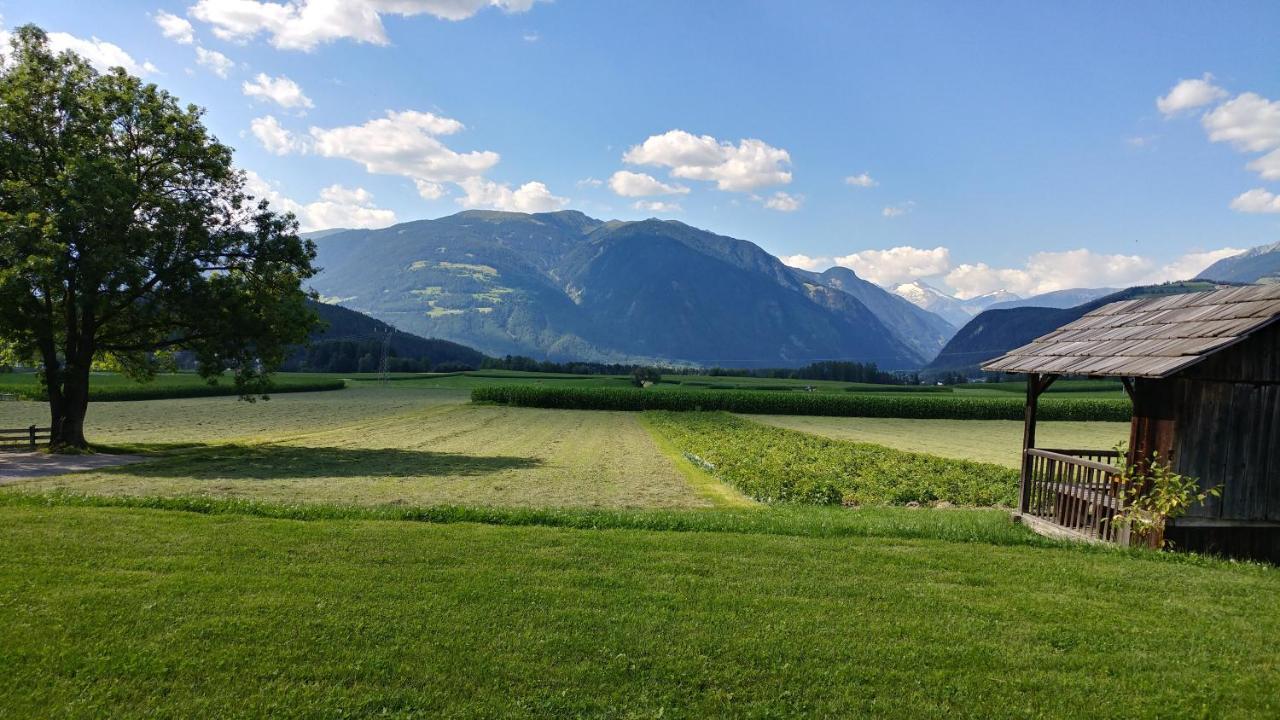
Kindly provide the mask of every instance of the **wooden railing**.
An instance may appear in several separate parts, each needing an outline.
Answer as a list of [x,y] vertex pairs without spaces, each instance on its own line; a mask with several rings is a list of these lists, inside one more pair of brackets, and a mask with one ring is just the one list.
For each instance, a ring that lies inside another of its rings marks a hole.
[[1123,458],[1116,451],[1080,450],[1050,450],[1033,448],[1026,450],[1021,505],[1022,513],[1050,522],[1062,529],[1093,539],[1128,545],[1128,530],[1114,519],[1123,509],[1123,499],[1116,479],[1122,472]]
[[42,428],[32,425],[26,428],[8,429],[0,429],[0,448],[9,449],[36,449],[39,444],[47,444],[51,436],[51,428]]

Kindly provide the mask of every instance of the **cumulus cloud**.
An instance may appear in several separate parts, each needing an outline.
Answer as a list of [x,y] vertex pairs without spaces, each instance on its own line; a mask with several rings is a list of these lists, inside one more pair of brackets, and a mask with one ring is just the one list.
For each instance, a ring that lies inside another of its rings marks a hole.
[[[48,36],[49,48],[56,53],[70,51],[82,56],[87,62],[98,70],[104,72],[119,66],[132,75],[147,75],[159,72],[157,67],[148,61],[139,62],[118,45],[92,37],[88,39],[80,38],[64,32],[50,32]],[[0,39],[4,41],[3,52],[8,53],[8,35],[6,31]]]
[[663,183],[650,175],[623,170],[614,173],[608,181],[610,188],[618,195],[625,197],[643,197],[659,195],[688,194],[689,188],[676,184]]
[[1258,172],[1261,177],[1266,180],[1280,180],[1280,148],[1254,160],[1247,165],[1248,169]]
[[1280,196],[1262,188],[1256,188],[1243,193],[1232,200],[1230,207],[1235,210],[1246,213],[1280,213]]
[[400,175],[429,183],[456,182],[480,176],[496,165],[500,158],[498,154],[490,151],[456,152],[444,145],[437,137],[454,134],[464,129],[462,122],[430,113],[414,111],[390,111],[383,117],[358,125],[337,127],[328,129],[312,127],[310,133],[312,150],[321,156],[345,158],[362,164],[369,173]]
[[736,145],[718,140],[710,135],[696,136],[682,130],[672,130],[663,134],[650,136],[644,142],[629,149],[623,156],[624,162],[635,165],[651,165],[669,168],[671,176],[684,179],[714,182],[721,191],[748,191],[767,186],[788,184],[791,180],[789,152],[773,147],[758,139],[742,139]]
[[159,27],[163,36],[180,44],[192,44],[194,40],[194,29],[191,23],[186,19],[164,11],[159,11],[154,15],[154,20]]
[[816,271],[832,264],[828,258],[820,257],[813,257],[803,254],[797,254],[788,256],[780,256],[779,259],[785,264],[789,266],[812,271]]
[[682,211],[682,206],[678,203],[662,201],[637,201],[631,206],[637,210],[658,213],[674,213]]
[[227,78],[229,73],[234,67],[234,62],[225,55],[217,51],[211,50],[197,46],[196,51],[197,63],[205,67],[218,76],[222,78]]
[[1201,272],[1217,261],[1240,254],[1244,249],[1228,247],[1210,251],[1187,253],[1164,265],[1146,281],[1150,282],[1161,282],[1171,280],[1181,280],[1194,278]]
[[1159,111],[1167,117],[1183,111],[1205,106],[1225,97],[1229,94],[1223,89],[1213,84],[1213,75],[1207,72],[1200,79],[1181,79],[1165,96],[1157,98],[1156,105]]
[[891,285],[914,280],[918,278],[938,275],[947,271],[951,265],[949,249],[941,246],[930,249],[902,246],[884,250],[867,250],[835,258],[835,264],[853,269],[860,277],[881,285]]
[[300,229],[306,231],[334,228],[375,228],[388,226],[397,222],[394,211],[374,207],[372,194],[362,188],[349,188],[335,184],[321,190],[319,199],[310,203],[302,204],[280,193],[271,183],[252,171],[245,171],[246,190],[255,197],[268,200],[275,211],[292,212],[298,218]]
[[871,177],[866,171],[858,175],[847,176],[844,181],[847,185],[858,187],[867,188],[878,186],[878,182]]
[[803,196],[789,194],[785,192],[779,191],[763,200],[763,207],[781,212],[793,212],[799,209],[803,201]]
[[908,201],[892,206],[887,206],[882,209],[882,216],[886,218],[895,218],[906,214],[912,210],[915,205],[915,201]]
[[268,152],[277,155],[284,155],[294,152],[300,152],[305,151],[305,141],[284,128],[274,116],[268,115],[263,117],[253,119],[250,124],[251,132]]
[[244,41],[265,33],[276,48],[308,51],[321,44],[341,39],[383,45],[389,43],[380,16],[387,14],[406,16],[425,14],[442,19],[456,21],[468,18],[487,7],[495,7],[509,13],[526,12],[536,0],[293,0],[283,3],[254,0],[199,0],[190,10],[190,16],[210,25],[215,35],[225,40]]
[[532,213],[537,212],[549,212],[562,209],[568,205],[569,199],[553,195],[544,183],[535,181],[528,182],[513,190],[506,184],[502,184],[477,177],[463,179],[458,185],[465,192],[464,196],[456,199],[457,203],[469,208],[486,208],[507,211]]
[[286,109],[299,108],[313,108],[313,103],[305,94],[297,83],[285,76],[272,78],[264,73],[260,73],[251,81],[247,81],[242,84],[242,90],[245,95],[255,99],[273,102]]
[[1220,105],[1203,117],[1202,123],[1212,142],[1229,142],[1240,151],[1261,152],[1280,147],[1280,101],[1271,101],[1252,92],[1245,92]]

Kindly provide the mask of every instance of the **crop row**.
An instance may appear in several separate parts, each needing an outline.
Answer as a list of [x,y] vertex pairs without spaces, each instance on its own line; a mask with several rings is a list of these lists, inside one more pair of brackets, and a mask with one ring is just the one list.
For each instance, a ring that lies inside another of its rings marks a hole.
[[957,505],[976,506],[1011,505],[1016,494],[1017,471],[995,465],[902,451],[871,444],[835,440],[796,431],[768,426],[725,413],[646,412],[644,422],[654,431],[662,435],[704,469],[745,494],[763,502],[791,502],[817,504],[888,505],[915,502],[923,504],[945,501]]
[[[505,385],[474,388],[471,395],[472,401],[545,408],[640,411],[649,410],[686,411],[725,411],[738,413],[936,419],[1022,419],[1024,412],[1023,399],[1016,397],[967,398],[946,394],[908,393],[843,394],[827,393],[781,393],[746,390],[661,390],[626,388],[555,387],[532,385]],[[1046,398],[1041,401],[1039,417],[1044,420],[1129,421],[1132,405],[1125,399]]]

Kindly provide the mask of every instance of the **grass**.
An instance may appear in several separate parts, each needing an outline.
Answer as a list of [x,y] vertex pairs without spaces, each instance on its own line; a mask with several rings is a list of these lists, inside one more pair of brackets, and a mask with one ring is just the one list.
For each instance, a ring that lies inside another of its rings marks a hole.
[[946,502],[974,506],[1011,505],[1016,491],[1017,473],[1004,467],[900,451],[877,445],[834,440],[766,425],[722,413],[653,412],[644,414],[647,425],[704,466],[708,471],[752,497],[763,502],[840,503],[856,505]]
[[717,532],[690,533],[341,520],[296,521],[136,509],[6,504],[0,505],[0,604],[7,618],[0,626],[1,716],[438,717],[1004,717],[1267,717],[1280,713],[1280,669],[1274,643],[1280,635],[1280,572],[1245,566],[1162,562],[1161,558],[1028,545],[988,545],[883,537],[832,538]]
[[[750,420],[834,439],[876,444],[911,452],[922,452],[945,457],[995,464],[1014,469],[1018,469],[1024,425],[1022,421],[820,417],[751,415]],[[1109,449],[1128,438],[1130,424],[1117,422],[1081,422],[1060,421],[1037,423],[1037,445],[1050,448]]]
[[[127,401],[220,396],[236,396],[238,392],[229,377],[213,385],[194,373],[164,373],[145,383],[139,383],[116,373],[102,372],[93,374],[90,381],[90,400],[99,402]],[[283,374],[273,377],[273,393],[312,392],[343,389],[345,385],[339,376],[316,373]],[[43,400],[46,396],[40,387],[37,374],[29,372],[0,374],[0,393],[14,394],[25,400]]]
[[[369,389],[334,394],[351,398],[353,405],[298,396],[293,403],[280,397],[259,422],[221,425],[224,415],[207,411],[213,400],[128,404],[144,412],[134,420],[145,425],[135,429],[122,420],[128,413],[107,413],[92,407],[90,435],[123,449],[164,449],[153,442],[166,437],[167,429],[203,422],[204,434],[185,432],[198,446],[144,463],[76,474],[17,481],[12,487],[25,492],[57,490],[102,494],[146,496],[200,495],[284,502],[299,501],[362,504],[455,504],[539,507],[703,507],[734,502],[716,483],[689,484],[687,476],[655,443],[634,414],[486,407],[459,404],[433,392]],[[223,413],[259,412],[258,405],[221,407]],[[116,425],[112,432],[99,434],[99,429]],[[283,422],[267,421],[283,415]]]

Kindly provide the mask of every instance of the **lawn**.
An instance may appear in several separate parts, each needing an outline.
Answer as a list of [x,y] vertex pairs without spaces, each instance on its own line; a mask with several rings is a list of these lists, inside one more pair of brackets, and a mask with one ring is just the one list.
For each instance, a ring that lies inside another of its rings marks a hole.
[[[750,415],[754,421],[835,439],[878,444],[906,451],[927,453],[945,457],[997,464],[1010,468],[1018,468],[1024,427],[1021,421],[991,420],[962,420]],[[1041,447],[1072,449],[1109,449],[1128,439],[1129,427],[1128,423],[1051,421],[1037,423],[1037,445]]]
[[745,533],[603,530],[375,521],[300,521],[151,510],[0,504],[0,604],[7,618],[0,626],[0,717],[333,717],[364,716],[417,717],[1273,717],[1280,712],[1280,572],[1254,567],[1021,544],[992,545],[894,537],[822,538]]

